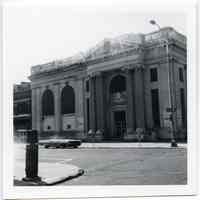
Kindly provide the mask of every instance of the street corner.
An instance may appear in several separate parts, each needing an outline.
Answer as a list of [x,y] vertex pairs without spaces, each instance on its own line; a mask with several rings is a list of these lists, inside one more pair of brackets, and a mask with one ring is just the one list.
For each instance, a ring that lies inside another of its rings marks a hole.
[[76,171],[69,173],[65,175],[56,177],[44,178],[42,180],[42,184],[47,185],[45,186],[50,185],[48,186],[53,185],[60,183],[71,180],[72,179],[77,178],[82,175],[84,174],[84,170],[79,168]]
[[39,169],[38,176],[39,178],[35,180],[31,181],[27,181],[23,179],[25,176],[25,171],[24,167],[21,167],[24,165],[18,165],[18,171],[17,169],[19,175],[14,177],[14,185],[17,186],[48,186],[57,184],[62,182],[72,180],[70,179],[76,178],[84,174],[84,170],[74,165],[63,164],[59,163],[39,163]]

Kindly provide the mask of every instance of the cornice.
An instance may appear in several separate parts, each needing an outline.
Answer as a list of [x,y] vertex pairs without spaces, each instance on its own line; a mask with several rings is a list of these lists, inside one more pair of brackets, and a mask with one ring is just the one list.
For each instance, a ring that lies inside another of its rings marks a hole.
[[[144,51],[150,49],[158,48],[163,47],[164,47],[165,43],[161,41],[156,41],[153,43],[148,43],[144,44],[144,48],[143,46]],[[182,44],[181,42],[174,39],[168,39],[168,44],[169,48],[171,46],[176,46],[184,51],[186,51],[186,46],[183,42]]]
[[144,60],[144,64],[147,65],[162,64],[164,64],[168,62],[173,62],[174,61],[178,62],[182,64],[186,64],[186,59],[181,59],[181,58],[174,55],[170,55],[168,59],[168,61],[167,60],[167,56],[163,56],[152,59]]
[[[39,79],[44,77],[56,75],[61,74],[65,72],[71,72],[71,74],[69,74],[69,78],[75,77],[77,72],[82,72],[86,69],[82,63],[78,63],[80,64],[75,64],[71,66],[68,66],[54,69],[47,71],[42,72],[34,74],[30,76],[29,77],[30,81],[31,80]],[[74,74],[74,75],[72,74],[73,72]]]

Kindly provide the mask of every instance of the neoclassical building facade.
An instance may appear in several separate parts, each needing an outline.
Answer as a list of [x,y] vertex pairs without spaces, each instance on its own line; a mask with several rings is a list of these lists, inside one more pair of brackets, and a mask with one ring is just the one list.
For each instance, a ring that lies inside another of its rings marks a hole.
[[69,58],[31,67],[31,77],[30,75],[32,95],[32,128],[38,130],[41,137],[57,135],[72,138],[87,139],[92,135],[100,140],[132,140],[136,139],[136,130],[139,128],[144,130],[144,137],[148,140],[155,139],[169,139],[171,136],[172,124],[177,137],[182,138],[186,138],[187,118],[187,108],[186,41],[186,37],[172,29],[174,28],[167,27],[159,31],[146,34],[127,34],[111,39],[105,39],[94,47],[83,53],[78,54]]

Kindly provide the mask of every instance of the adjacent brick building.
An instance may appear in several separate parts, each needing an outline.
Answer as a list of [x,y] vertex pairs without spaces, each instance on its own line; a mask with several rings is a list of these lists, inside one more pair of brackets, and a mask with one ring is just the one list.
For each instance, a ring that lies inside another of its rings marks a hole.
[[14,103],[14,129],[15,131],[21,129],[30,129],[32,121],[31,120],[31,86],[30,82],[23,82],[20,84],[15,84],[14,87],[14,93],[13,97]]

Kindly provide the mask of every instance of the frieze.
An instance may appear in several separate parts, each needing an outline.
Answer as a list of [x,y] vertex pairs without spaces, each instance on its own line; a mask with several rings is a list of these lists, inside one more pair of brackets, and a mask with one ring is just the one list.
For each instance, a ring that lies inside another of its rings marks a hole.
[[137,48],[130,49],[119,53],[114,55],[110,55],[96,59],[92,60],[89,60],[85,62],[86,66],[88,66],[100,63],[105,62],[112,60],[118,60],[116,59],[132,55],[134,53],[135,53],[139,54],[141,50],[141,47],[137,47]]
[[101,63],[91,66],[90,65],[87,69],[87,74],[91,74],[91,73],[99,71],[100,72],[102,72],[114,70],[118,68],[119,69],[120,69],[125,66],[132,64],[140,63],[142,61],[140,57],[138,56],[140,55],[135,54],[133,55],[132,55],[128,57],[124,58],[120,58],[120,60],[115,61],[113,60],[109,62],[105,63]]
[[60,85],[62,83],[58,82],[54,82],[56,83],[53,83],[53,85]]
[[81,71],[85,70],[83,69],[83,65],[80,65],[80,63],[78,64],[73,65],[60,68],[54,68],[48,71],[46,70],[42,71],[38,71],[38,73],[32,73],[30,77],[29,78],[30,80],[38,78],[45,76],[51,76],[55,74],[66,72],[78,73],[76,72]]
[[145,65],[141,64],[137,64],[134,69],[137,71],[143,71],[145,69]]
[[101,76],[102,74],[102,72],[98,71],[94,72],[92,72],[88,77],[92,78],[97,76]]

